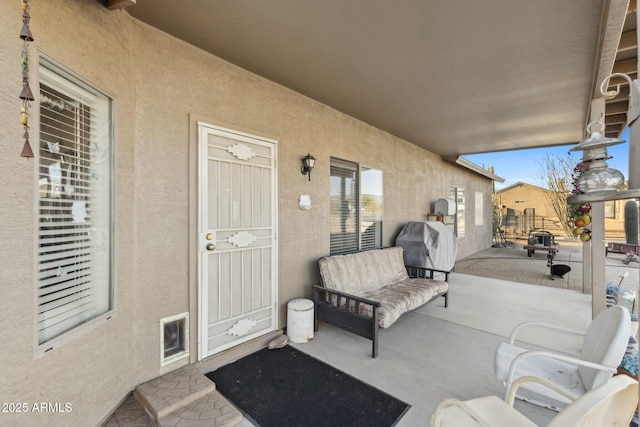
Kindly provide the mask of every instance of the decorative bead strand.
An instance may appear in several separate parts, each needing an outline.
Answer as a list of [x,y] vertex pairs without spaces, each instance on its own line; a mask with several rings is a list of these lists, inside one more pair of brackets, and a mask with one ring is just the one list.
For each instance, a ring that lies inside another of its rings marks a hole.
[[20,110],[20,117],[22,126],[24,130],[23,137],[25,141],[21,154],[22,157],[34,158],[34,155],[29,140],[29,113],[31,101],[35,100],[29,85],[29,42],[34,40],[29,27],[30,16],[29,11],[29,0],[21,0],[23,15],[23,26],[19,37],[23,40],[23,47],[21,52],[22,60],[23,88],[19,97],[22,99],[22,106]]

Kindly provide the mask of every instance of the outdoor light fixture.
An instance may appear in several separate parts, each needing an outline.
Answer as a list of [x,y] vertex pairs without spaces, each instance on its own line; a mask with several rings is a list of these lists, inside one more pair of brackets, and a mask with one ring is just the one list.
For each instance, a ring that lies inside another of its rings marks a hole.
[[606,162],[608,158],[606,150],[606,146],[617,144],[624,141],[612,138],[603,138],[604,124],[600,123],[602,127],[599,131],[590,132],[591,123],[586,129],[590,136],[571,150],[585,150],[584,161],[589,163],[588,169],[579,177],[577,185],[582,194],[576,194],[569,197],[567,203],[574,204],[636,198],[640,197],[640,168],[635,167],[640,151],[639,129],[637,123],[640,116],[640,82],[622,73],[614,73],[604,79],[599,87],[601,95],[608,98],[617,96],[620,92],[620,84],[609,91],[609,84],[612,78],[619,78],[624,80],[629,84],[630,92],[626,126],[629,130],[629,169],[628,190],[618,190],[624,181],[624,177],[621,172],[607,167]]
[[315,164],[315,158],[308,153],[305,157],[301,159],[302,161],[301,173],[304,175],[308,175],[309,182],[310,180],[311,172]]
[[[624,185],[624,176],[620,171],[608,167],[606,161],[611,158],[607,153],[607,147],[626,142],[620,139],[604,137],[602,134],[605,128],[604,123],[598,121],[590,123],[587,127],[587,132],[591,135],[569,151],[584,151],[583,157],[583,161],[588,163],[588,168],[585,172],[581,174],[577,181],[577,186],[580,191],[587,194],[597,192],[614,192]],[[601,130],[592,130],[591,127],[597,124],[601,126]]]

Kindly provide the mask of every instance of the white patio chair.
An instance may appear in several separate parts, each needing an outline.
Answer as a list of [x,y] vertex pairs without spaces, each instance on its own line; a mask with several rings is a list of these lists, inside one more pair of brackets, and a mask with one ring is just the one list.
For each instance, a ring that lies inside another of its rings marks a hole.
[[[513,330],[509,342],[500,344],[496,350],[494,362],[495,376],[505,384],[505,397],[514,380],[523,376],[530,376],[545,379],[563,390],[565,395],[553,391],[534,383],[530,383],[523,386],[516,397],[534,404],[558,411],[577,398],[605,381],[613,375],[621,361],[628,344],[630,331],[630,315],[626,308],[619,306],[612,306],[602,311],[591,323],[585,332],[539,322],[529,322],[521,324]],[[584,336],[580,358],[551,351],[529,351],[515,345],[517,335],[524,327],[536,326]]]
[[[638,382],[625,375],[618,375],[606,381],[570,404],[547,424],[547,427],[563,427],[628,426],[634,414],[638,399]],[[516,389],[522,384],[533,381],[539,385],[544,384],[555,389],[560,395],[565,391],[551,383],[534,377],[522,377],[514,382],[508,394],[506,403],[502,400],[495,396],[486,396],[466,401],[449,398],[440,402],[431,418],[431,427],[537,427],[534,423],[513,408]]]

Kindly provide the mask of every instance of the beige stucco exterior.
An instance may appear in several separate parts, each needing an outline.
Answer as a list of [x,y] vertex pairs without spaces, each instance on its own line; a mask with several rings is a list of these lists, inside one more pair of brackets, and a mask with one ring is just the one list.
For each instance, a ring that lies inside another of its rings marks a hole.
[[[534,209],[536,218],[535,223],[535,228],[544,229],[559,237],[565,237],[565,232],[546,194],[550,190],[527,183],[519,182],[512,185],[496,191],[499,198],[499,202],[505,208],[514,209],[520,214],[527,209]],[[624,241],[624,204],[626,200],[606,201],[604,206],[605,220],[605,239],[613,241]],[[524,236],[530,231],[520,229],[516,231]]]
[[[272,82],[248,72],[134,20],[122,11],[108,11],[99,0],[57,0],[33,3],[31,27],[35,40],[31,45],[32,87],[36,91],[37,54],[48,56],[110,94],[115,101],[115,134],[116,156],[115,315],[43,355],[36,355],[35,324],[35,256],[36,210],[35,161],[19,157],[23,141],[19,118],[21,81],[20,48],[21,11],[18,2],[0,2],[0,71],[4,75],[0,82],[0,143],[2,179],[0,211],[4,225],[0,230],[0,320],[3,332],[0,342],[0,402],[71,402],[71,413],[0,414],[0,425],[41,426],[95,425],[101,423],[136,385],[190,362],[186,359],[160,367],[160,319],[187,311],[191,311],[192,363],[195,357],[197,318],[197,219],[196,124],[198,120],[278,140],[278,236],[280,329],[286,325],[286,302],[293,298],[311,296],[310,286],[319,282],[315,261],[329,252],[329,160],[332,155],[384,171],[384,245],[393,245],[397,233],[406,221],[425,220],[436,198],[446,198],[450,185],[466,190],[466,211],[474,213],[475,193],[483,193],[483,222],[477,226],[474,215],[467,215],[465,237],[459,239],[459,258],[491,245],[491,181],[395,137]],[[317,158],[311,181],[300,173],[300,158],[309,152]],[[299,194],[310,194],[313,206],[310,210],[298,209]]]
[[541,216],[557,219],[557,216],[550,203],[546,195],[549,190],[530,184],[519,182],[496,192],[500,198],[500,203],[505,207],[522,211],[526,209],[535,209],[535,214]]

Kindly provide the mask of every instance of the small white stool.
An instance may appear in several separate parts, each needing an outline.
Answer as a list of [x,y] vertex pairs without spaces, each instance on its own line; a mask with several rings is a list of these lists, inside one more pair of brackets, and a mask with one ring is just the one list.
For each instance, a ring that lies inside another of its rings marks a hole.
[[314,304],[312,300],[306,299],[293,299],[287,305],[287,329],[286,333],[290,342],[295,343],[305,343],[313,339],[314,335]]

